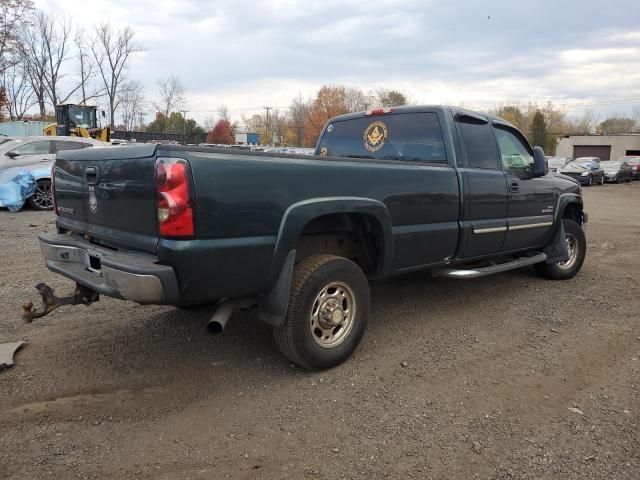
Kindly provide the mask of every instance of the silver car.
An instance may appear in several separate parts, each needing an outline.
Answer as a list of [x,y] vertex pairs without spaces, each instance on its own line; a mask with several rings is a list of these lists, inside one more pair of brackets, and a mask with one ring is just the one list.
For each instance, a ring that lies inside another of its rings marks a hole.
[[[108,144],[88,138],[72,137],[38,136],[31,137],[0,137],[0,170],[17,167],[29,170],[49,171],[55,159],[56,151],[79,149],[96,146],[107,146]],[[51,181],[50,174],[40,175],[36,178],[36,192],[26,200],[32,208],[39,210],[48,210],[53,208],[53,201],[51,193]]]

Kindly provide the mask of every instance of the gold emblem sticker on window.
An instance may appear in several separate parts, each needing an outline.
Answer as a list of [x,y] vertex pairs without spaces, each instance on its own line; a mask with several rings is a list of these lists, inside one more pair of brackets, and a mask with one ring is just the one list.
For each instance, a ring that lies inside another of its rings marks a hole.
[[381,121],[376,121],[372,123],[365,129],[363,137],[365,147],[368,151],[373,152],[380,150],[384,145],[388,136],[387,126]]

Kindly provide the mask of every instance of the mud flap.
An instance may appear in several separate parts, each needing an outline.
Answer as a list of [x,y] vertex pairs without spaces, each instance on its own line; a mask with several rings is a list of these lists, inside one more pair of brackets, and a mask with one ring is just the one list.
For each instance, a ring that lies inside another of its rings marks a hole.
[[560,226],[556,231],[553,242],[542,251],[547,255],[546,263],[550,264],[567,261],[569,257],[568,246],[566,240],[565,229],[562,221],[559,221]]

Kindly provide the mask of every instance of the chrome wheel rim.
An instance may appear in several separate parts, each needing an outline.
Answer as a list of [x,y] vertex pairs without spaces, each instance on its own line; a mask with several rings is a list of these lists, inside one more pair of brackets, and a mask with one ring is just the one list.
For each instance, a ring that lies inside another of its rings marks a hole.
[[32,197],[35,205],[41,208],[46,208],[48,209],[53,207],[53,201],[51,191],[51,185],[48,183],[39,183],[36,185],[36,189]]
[[569,258],[564,262],[558,262],[558,268],[565,270],[569,270],[574,266],[577,261],[579,251],[579,247],[577,238],[572,233],[567,233],[565,238],[567,243],[568,252]]
[[340,282],[331,282],[322,288],[316,297],[312,305],[309,321],[310,332],[316,344],[323,348],[333,348],[341,344],[349,334],[353,326],[356,313],[356,307],[355,295],[349,286]]

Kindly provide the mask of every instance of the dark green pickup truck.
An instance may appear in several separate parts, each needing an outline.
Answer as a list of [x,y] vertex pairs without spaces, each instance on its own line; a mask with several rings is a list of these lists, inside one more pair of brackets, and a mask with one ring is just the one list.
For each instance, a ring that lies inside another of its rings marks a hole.
[[235,309],[258,308],[260,319],[273,325],[275,340],[284,355],[297,365],[311,369],[330,368],[351,356],[365,332],[370,301],[368,281],[428,268],[438,277],[473,278],[530,265],[547,278],[568,279],[580,270],[587,250],[583,228],[586,221],[580,186],[568,178],[548,174],[542,149],[531,147],[520,131],[501,119],[452,107],[428,106],[376,110],[340,116],[329,121],[322,132],[314,156],[261,153],[178,146],[147,145],[60,152],[53,170],[58,233],[39,236],[47,268],[77,282],[74,294],[58,299],[45,284],[37,285],[44,302],[40,310],[26,303],[22,315],[28,322],[64,304],[90,304],[101,294],[144,304],[167,304],[189,309],[218,301],[218,307],[209,324],[211,332],[220,332]]

